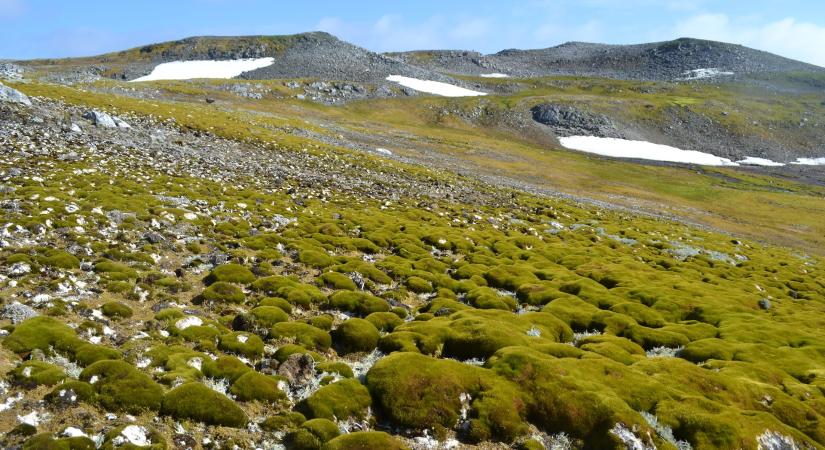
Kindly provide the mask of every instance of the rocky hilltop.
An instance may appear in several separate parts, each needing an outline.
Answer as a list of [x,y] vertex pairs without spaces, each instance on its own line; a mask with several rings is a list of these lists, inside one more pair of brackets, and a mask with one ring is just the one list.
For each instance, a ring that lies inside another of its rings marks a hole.
[[414,65],[445,73],[472,75],[491,73],[501,73],[516,77],[535,77],[559,75],[590,76],[640,80],[674,80],[696,78],[714,75],[707,72],[695,72],[700,69],[714,69],[719,73],[729,72],[740,75],[781,72],[817,72],[822,73],[825,69],[738,45],[697,39],[683,38],[672,41],[634,45],[612,45],[577,42],[570,42],[554,47],[532,50],[505,50],[489,55],[464,51],[422,51],[390,54],[395,58]]

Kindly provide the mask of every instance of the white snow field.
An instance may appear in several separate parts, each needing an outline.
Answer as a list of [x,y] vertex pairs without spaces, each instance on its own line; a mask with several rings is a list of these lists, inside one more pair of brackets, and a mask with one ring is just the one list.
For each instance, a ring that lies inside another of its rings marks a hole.
[[785,166],[785,163],[776,162],[768,159],[757,157],[747,156],[746,158],[736,162],[743,165],[763,166],[770,167],[778,167]]
[[790,163],[797,165],[825,165],[825,157],[821,157],[819,158],[799,158],[794,162]]
[[272,65],[275,61],[271,56],[266,58],[231,60],[216,61],[212,60],[176,61],[157,65],[149,75],[131,81],[134,82],[164,80],[181,80],[205,78],[218,79],[228,79],[236,77],[246,72]]
[[461,97],[484,96],[488,94],[471,90],[445,83],[427,80],[424,80],[396,75],[390,75],[385,80],[397,83],[401,85],[417,91],[448,97]]
[[668,162],[686,163],[713,166],[735,166],[740,165],[728,159],[702,152],[690,150],[684,150],[673,147],[642,141],[636,141],[611,138],[605,138],[589,136],[573,136],[571,137],[563,137],[559,139],[562,146],[571,149],[605,156],[621,158],[632,158]]
[[686,77],[682,80],[695,80],[702,79],[713,78],[721,76],[733,76],[735,72],[722,71],[717,68],[700,68],[702,69],[697,69],[685,71],[683,74]]
[[485,78],[509,78],[509,75],[501,73],[488,73],[486,74],[481,74],[480,77]]

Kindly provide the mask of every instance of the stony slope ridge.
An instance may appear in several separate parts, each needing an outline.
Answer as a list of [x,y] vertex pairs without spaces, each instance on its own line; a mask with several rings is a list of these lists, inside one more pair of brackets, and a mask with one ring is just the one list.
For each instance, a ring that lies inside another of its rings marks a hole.
[[391,74],[440,80],[448,79],[444,76],[347,43],[325,32],[312,32],[292,35],[276,36],[252,36],[224,37],[204,36],[148,45],[124,51],[93,57],[62,60],[44,60],[28,62],[29,65],[47,65],[55,69],[62,65],[72,67],[93,67],[98,74],[129,80],[148,74],[154,66],[163,62],[198,60],[225,60],[251,58],[273,57],[276,61],[272,66],[247,73],[244,77],[248,79],[319,78],[325,80],[360,81],[379,82]]
[[689,76],[688,71],[712,68],[741,75],[778,72],[824,72],[822,68],[742,46],[718,42],[686,38],[671,41],[633,45],[612,45],[576,42],[570,42],[554,47],[532,50],[506,50],[490,55],[461,51],[427,51],[390,54],[394,57],[411,64],[446,73],[473,75],[489,73],[502,73],[516,77],[531,77],[556,75],[599,76],[622,79],[655,80],[675,80]]

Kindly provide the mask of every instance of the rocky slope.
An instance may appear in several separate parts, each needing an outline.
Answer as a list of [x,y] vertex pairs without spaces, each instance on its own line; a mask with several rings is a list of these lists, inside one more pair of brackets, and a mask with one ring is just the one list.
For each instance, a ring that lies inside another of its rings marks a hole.
[[554,47],[532,50],[505,50],[491,55],[462,51],[425,51],[390,54],[395,58],[410,64],[445,73],[472,75],[501,73],[516,77],[534,77],[560,75],[595,76],[623,79],[672,81],[714,75],[706,72],[691,72],[700,69],[715,69],[719,72],[731,72],[735,75],[781,72],[823,72],[825,69],[738,45],[695,39],[684,38],[671,41],[633,45],[612,45],[576,42],[570,42]]
[[86,70],[93,75],[131,80],[147,74],[158,64],[174,61],[207,60],[223,60],[271,57],[276,61],[271,66],[244,74],[245,79],[279,79],[312,78],[343,81],[380,82],[390,75],[399,75],[429,79],[448,80],[446,76],[429,71],[365,49],[343,41],[327,33],[312,32],[286,36],[194,37],[181,40],[153,44],[119,52],[93,57],[62,60],[44,60],[24,62],[27,66],[46,67],[52,72],[58,72],[62,69]]

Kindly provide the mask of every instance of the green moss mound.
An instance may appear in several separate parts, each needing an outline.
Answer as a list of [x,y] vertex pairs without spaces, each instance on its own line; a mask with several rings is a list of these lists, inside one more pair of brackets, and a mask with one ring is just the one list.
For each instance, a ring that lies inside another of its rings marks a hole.
[[120,411],[136,414],[148,410],[157,411],[160,407],[163,388],[149,377],[127,362],[123,361],[104,360],[92,364],[82,371],[80,375],[80,380],[90,383],[96,392],[95,400],[109,410]]
[[215,360],[209,359],[204,360],[202,364],[202,371],[205,376],[212,378],[219,379],[223,378],[233,382],[246,373],[253,370],[236,357],[232,356],[221,356]]
[[340,311],[354,313],[363,316],[376,312],[385,312],[390,310],[389,304],[385,300],[364,292],[344,291],[339,291],[330,296],[329,301],[329,307]]
[[163,397],[160,412],[177,419],[187,419],[205,423],[209,425],[218,425],[239,428],[245,427],[248,421],[247,416],[237,404],[227,397],[197,382],[191,382],[182,385],[166,393]]
[[345,354],[359,352],[369,352],[376,349],[380,335],[378,330],[371,322],[364,319],[350,318],[337,327],[331,334],[336,350],[341,354]]
[[308,324],[296,322],[281,322],[272,327],[270,334],[272,338],[285,338],[290,339],[294,342],[308,348],[324,351],[331,346],[331,339],[330,334]]
[[86,437],[56,438],[49,433],[41,433],[28,439],[22,446],[23,450],[96,450],[95,442]]
[[235,332],[231,333],[220,335],[218,347],[223,351],[237,354],[256,359],[262,357],[264,350],[264,344],[260,337],[252,333],[246,332]]
[[244,401],[258,401],[272,403],[278,403],[286,399],[286,395],[278,386],[279,381],[276,377],[269,376],[250,370],[236,379],[230,389],[230,393],[234,395],[237,400]]
[[357,432],[351,433],[334,438],[322,446],[322,450],[370,450],[375,449],[398,450],[407,450],[408,448],[399,441],[385,432],[368,431],[366,432]]
[[249,312],[255,317],[256,323],[268,328],[276,324],[277,323],[289,321],[289,315],[284,310],[277,306],[258,306]]
[[381,359],[367,373],[367,386],[372,396],[376,409],[399,426],[420,430],[430,429],[434,427],[454,428],[458,426],[462,405],[462,395],[469,395],[472,400],[468,425],[471,437],[475,441],[494,439],[511,440],[527,431],[525,420],[527,413],[527,403],[516,385],[498,378],[485,369],[450,360],[440,360],[414,353],[397,353]]
[[36,259],[41,265],[55,268],[66,269],[78,269],[80,266],[80,262],[77,257],[65,251],[52,249],[47,251],[41,256]]
[[214,268],[207,277],[206,280],[210,284],[218,282],[222,282],[242,284],[248,284],[254,282],[256,278],[254,274],[247,268],[241,265],[229,263],[221,265]]
[[109,302],[101,305],[101,312],[106,316],[112,318],[127,318],[132,316],[133,312],[131,308],[127,305],[121,302]]
[[8,374],[14,382],[23,386],[32,387],[40,385],[46,385],[51,386],[59,383],[66,378],[66,374],[62,368],[42,361],[26,361]]
[[203,291],[202,295],[205,300],[210,301],[224,303],[242,303],[245,298],[243,291],[237,286],[231,283],[223,281],[219,281],[212,284]]
[[355,379],[345,379],[323,387],[297,405],[297,409],[309,418],[323,418],[331,420],[337,419],[344,420],[351,418],[362,419],[371,403],[370,391]]
[[350,277],[344,274],[336,272],[327,272],[319,276],[317,280],[319,285],[338,290],[345,290],[356,291],[357,287]]
[[48,354],[56,352],[64,354],[75,360],[80,364],[84,366],[103,360],[120,358],[120,352],[114,349],[85,342],[77,337],[75,331],[56,318],[45,316],[37,316],[21,323],[15,327],[12,333],[3,340],[3,345],[15,353],[24,354],[38,349]]
[[319,450],[323,444],[332,439],[339,436],[340,432],[337,425],[330,420],[324,419],[312,419],[301,424],[300,428],[288,434],[284,440],[288,448],[299,450]]

